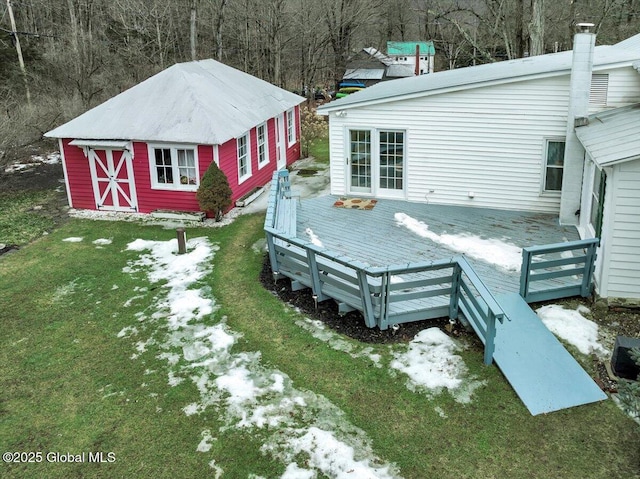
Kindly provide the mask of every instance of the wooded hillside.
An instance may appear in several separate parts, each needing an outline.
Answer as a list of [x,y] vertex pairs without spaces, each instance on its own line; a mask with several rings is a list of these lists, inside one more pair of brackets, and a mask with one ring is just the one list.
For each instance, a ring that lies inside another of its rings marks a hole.
[[[640,0],[388,0],[1,0],[0,39],[0,163],[10,160],[24,147],[40,140],[44,132],[174,63],[207,58],[213,58],[291,90],[312,92],[315,86],[330,87],[341,77],[348,59],[363,47],[372,46],[384,51],[387,41],[434,40],[436,47],[436,69],[456,68],[481,63],[569,49],[576,22],[594,22],[599,44],[610,44],[640,32]],[[18,50],[22,53],[24,69],[20,65]]]

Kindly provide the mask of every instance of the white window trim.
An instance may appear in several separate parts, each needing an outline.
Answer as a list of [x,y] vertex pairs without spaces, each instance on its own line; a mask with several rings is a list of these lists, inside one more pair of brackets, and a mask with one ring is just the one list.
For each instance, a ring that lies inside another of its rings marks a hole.
[[[256,138],[258,161],[258,169],[262,169],[265,166],[270,162],[269,148],[268,129],[266,122],[256,127]],[[264,148],[265,154],[264,161],[260,161],[260,141],[259,128],[264,128]]]
[[295,113],[295,109],[291,109],[286,112],[286,127],[287,143],[290,148],[296,141],[296,134]]
[[[200,181],[200,174],[198,152],[198,145],[188,145],[165,143],[147,143],[148,151],[148,157],[150,170],[151,184],[151,189],[157,190],[176,191],[197,191]],[[155,160],[155,149],[169,149],[171,152],[171,164],[173,172],[173,179],[179,178],[179,170],[177,158],[177,149],[194,150],[194,161],[196,172],[196,184],[194,185],[175,183],[170,184],[158,182]]]
[[[236,139],[236,154],[237,158],[238,180],[238,184],[240,184],[247,180],[252,176],[251,147],[251,142],[250,133],[248,132],[241,136]],[[241,170],[239,148],[239,143],[241,138],[246,138],[246,149],[247,173],[243,176],[241,176]]]
[[[562,189],[558,190],[546,190],[546,178],[548,155],[548,148],[549,142],[564,142],[566,146],[566,137],[548,137],[543,139],[542,164],[540,183],[540,194],[546,196],[560,196]],[[563,175],[564,173],[564,164],[563,166]]]

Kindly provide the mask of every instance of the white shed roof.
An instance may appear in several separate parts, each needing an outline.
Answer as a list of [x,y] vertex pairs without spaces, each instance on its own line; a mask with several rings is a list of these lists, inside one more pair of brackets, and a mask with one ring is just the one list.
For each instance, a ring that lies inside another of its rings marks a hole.
[[640,159],[640,103],[630,106],[601,112],[589,117],[589,125],[576,128],[576,134],[586,150],[595,162],[602,167],[633,160]]
[[104,140],[133,140],[206,144],[220,144],[240,136],[253,127],[303,102],[304,98],[243,72],[213,60],[203,60],[174,65],[153,76],[72,120],[46,133],[47,137]]
[[[357,107],[362,105],[386,102],[455,90],[478,87],[487,84],[512,82],[537,77],[561,75],[570,73],[572,62],[572,50],[558,53],[542,55],[463,68],[379,83],[367,88],[356,95],[351,95],[326,104],[318,108],[318,113],[326,114],[332,111]],[[597,46],[594,51],[594,69],[604,69],[608,67],[640,60],[640,34],[612,46]]]

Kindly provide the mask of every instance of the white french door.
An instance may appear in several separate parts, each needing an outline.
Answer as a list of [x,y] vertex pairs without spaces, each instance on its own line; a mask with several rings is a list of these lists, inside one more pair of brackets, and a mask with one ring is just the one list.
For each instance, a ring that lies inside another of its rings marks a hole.
[[405,196],[406,173],[405,132],[401,131],[360,129],[362,130],[348,130],[348,176],[347,189],[349,194],[361,193],[390,198],[401,198]]

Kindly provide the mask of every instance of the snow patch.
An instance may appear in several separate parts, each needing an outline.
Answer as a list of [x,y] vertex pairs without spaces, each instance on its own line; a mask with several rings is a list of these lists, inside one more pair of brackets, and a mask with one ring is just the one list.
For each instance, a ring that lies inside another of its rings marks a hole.
[[95,245],[108,245],[112,244],[112,239],[101,238],[94,240],[92,243]]
[[522,260],[522,249],[518,246],[495,239],[484,239],[475,235],[461,234],[457,235],[445,234],[440,235],[430,230],[427,224],[403,213],[396,213],[394,217],[398,226],[402,226],[421,237],[426,238],[447,248],[475,259],[493,264],[509,272],[520,272]]
[[84,238],[82,237],[69,237],[65,238],[61,241],[73,243],[78,242],[82,242]]
[[313,337],[328,344],[332,349],[344,352],[348,354],[353,358],[368,358],[376,367],[381,368],[381,354],[373,353],[374,349],[371,347],[362,347],[341,337],[340,335],[326,328],[322,321],[306,318],[303,320],[297,320],[295,324],[311,333]]
[[197,448],[197,452],[207,452],[211,450],[212,446],[212,442],[218,440],[212,436],[210,431],[211,430],[207,429],[201,432],[202,439]]
[[581,313],[588,313],[588,308],[573,310],[568,310],[558,305],[547,305],[536,310],[536,312],[547,328],[556,335],[567,342],[573,345],[582,353],[586,355],[593,353],[602,358],[606,357],[609,353],[600,343],[598,337],[598,325],[594,322],[584,317]]
[[408,375],[407,387],[414,391],[428,391],[438,394],[445,387],[459,403],[470,403],[472,392],[485,383],[467,378],[468,370],[461,357],[455,354],[460,348],[457,343],[438,328],[429,328],[418,333],[411,342],[406,352],[393,352],[394,359],[389,366]]
[[306,228],[305,231],[305,235],[306,233],[309,238],[309,239],[313,245],[320,247],[323,247],[323,244],[316,234],[315,234],[311,228]]

